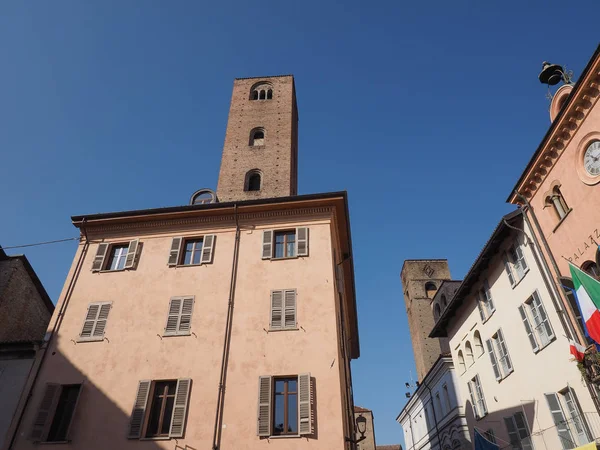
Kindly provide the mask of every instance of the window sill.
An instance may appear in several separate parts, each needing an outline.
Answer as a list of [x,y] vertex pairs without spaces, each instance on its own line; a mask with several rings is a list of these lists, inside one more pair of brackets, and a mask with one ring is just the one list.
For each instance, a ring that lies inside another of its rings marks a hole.
[[268,332],[270,333],[273,332],[292,331],[299,331],[299,328],[297,327],[293,327],[295,328],[269,328]]
[[95,272],[97,273],[116,273],[123,272],[134,269],[132,268],[125,268],[121,269],[117,269],[113,270],[105,269],[98,271]]
[[500,383],[507,378],[513,373],[514,373],[514,367],[510,372],[502,377],[503,378],[497,379],[497,382]]
[[510,286],[512,287],[510,288],[515,289],[525,277],[528,273],[530,269],[528,267],[528,269],[524,271],[523,276],[517,281]]
[[162,337],[180,337],[191,336],[192,333],[190,332],[186,333],[170,334],[163,334]]
[[272,261],[288,260],[297,259],[300,257],[298,256],[291,256],[287,257],[276,257],[268,258]]
[[177,268],[194,267],[204,266],[211,263],[203,262],[205,263],[193,264],[179,264],[170,266],[171,268],[173,267]]
[[171,437],[167,436],[158,436],[156,437],[148,437],[140,438],[137,440],[144,441],[163,441],[172,439]]
[[565,220],[569,215],[570,213],[573,209],[571,207],[566,213],[564,217],[559,220],[559,221],[554,228],[552,232],[554,233],[560,226]]
[[482,322],[482,324],[485,324],[494,314],[496,310],[494,309]]
[[297,434],[295,435],[273,435],[268,437],[268,439],[289,439],[298,438],[302,438],[303,436]]
[[535,354],[538,354],[546,348],[556,340],[556,338],[554,335],[545,345],[541,346],[539,346],[537,350],[534,351]]
[[100,342],[104,341],[104,336],[101,337],[86,338],[82,338],[80,337],[75,341],[78,343],[96,342]]
[[475,416],[476,421],[479,421],[485,418],[486,416],[487,418],[488,413],[485,414],[485,415],[478,417],[479,416]]

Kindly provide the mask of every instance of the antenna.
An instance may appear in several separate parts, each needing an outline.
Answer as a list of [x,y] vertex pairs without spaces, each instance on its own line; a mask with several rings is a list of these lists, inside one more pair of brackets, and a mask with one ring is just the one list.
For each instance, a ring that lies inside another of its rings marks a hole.
[[406,398],[411,398],[415,391],[417,390],[420,385],[419,381],[414,382],[412,376],[412,371],[409,371],[409,374],[410,382],[405,382],[405,387],[408,391],[404,393]]

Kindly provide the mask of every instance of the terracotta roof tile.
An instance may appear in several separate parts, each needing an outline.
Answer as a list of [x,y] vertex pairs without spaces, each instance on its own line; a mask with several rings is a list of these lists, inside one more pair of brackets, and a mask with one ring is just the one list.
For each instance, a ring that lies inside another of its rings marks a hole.
[[359,412],[371,412],[371,410],[358,406],[355,405],[354,407],[354,411],[355,413]]

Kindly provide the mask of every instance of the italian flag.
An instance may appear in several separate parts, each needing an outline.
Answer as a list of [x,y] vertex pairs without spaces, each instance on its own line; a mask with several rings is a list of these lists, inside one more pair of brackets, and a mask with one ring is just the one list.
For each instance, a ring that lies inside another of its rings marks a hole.
[[569,264],[571,274],[575,290],[575,296],[578,304],[590,338],[594,340],[596,343],[600,343],[600,283],[595,279],[572,264]]
[[578,343],[571,339],[569,339],[570,349],[570,353],[575,357],[577,361],[583,361],[586,348],[582,345]]

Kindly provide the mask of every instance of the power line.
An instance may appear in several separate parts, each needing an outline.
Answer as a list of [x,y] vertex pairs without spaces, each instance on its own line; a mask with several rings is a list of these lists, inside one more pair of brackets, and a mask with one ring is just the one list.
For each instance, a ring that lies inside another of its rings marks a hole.
[[75,238],[70,238],[58,240],[49,241],[36,243],[20,245],[4,247],[0,247],[2,250],[11,249],[29,247],[44,245],[58,243],[69,241],[78,240],[80,240],[80,237],[73,237]]

